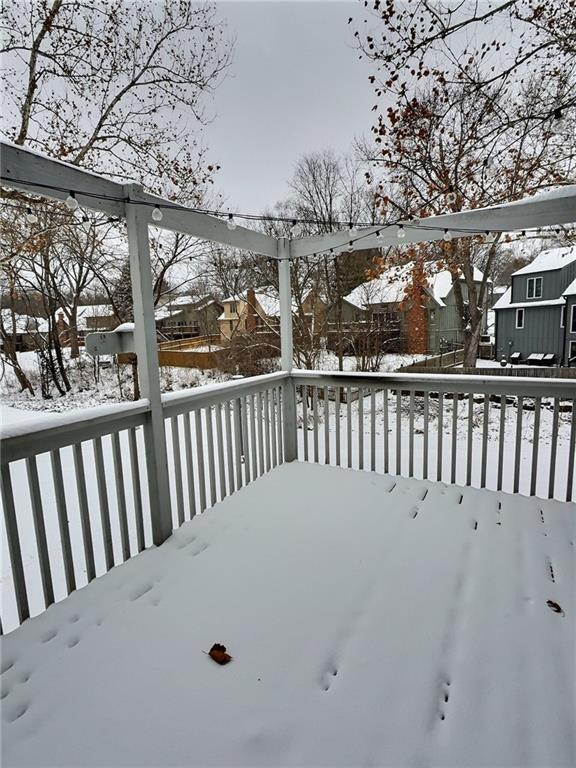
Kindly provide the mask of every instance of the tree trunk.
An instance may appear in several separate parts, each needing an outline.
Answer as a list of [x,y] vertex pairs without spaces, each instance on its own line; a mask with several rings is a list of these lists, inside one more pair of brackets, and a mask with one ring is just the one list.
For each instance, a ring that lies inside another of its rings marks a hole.
[[464,355],[463,366],[465,367],[475,368],[479,352],[479,347],[480,337],[482,330],[482,319],[481,316],[471,329],[464,332]]
[[133,391],[133,400],[136,401],[140,399],[140,392],[138,370],[138,364],[137,360],[132,363]]
[[74,311],[69,318],[69,334],[70,356],[71,359],[77,359],[80,354],[77,323],[77,313]]

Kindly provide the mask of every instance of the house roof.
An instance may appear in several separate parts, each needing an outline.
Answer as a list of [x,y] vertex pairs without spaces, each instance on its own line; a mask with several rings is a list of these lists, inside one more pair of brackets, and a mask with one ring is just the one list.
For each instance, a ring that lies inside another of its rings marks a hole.
[[[344,299],[358,308],[363,308],[371,304],[399,303],[404,299],[406,290],[412,275],[412,263],[399,267],[394,267],[384,272],[378,277],[358,286]],[[444,300],[451,291],[453,284],[453,276],[449,270],[441,270],[427,276],[427,283],[425,287],[428,292],[441,307],[445,305]],[[483,278],[483,273],[474,266],[474,280],[480,282]]]
[[547,300],[518,302],[512,303],[511,298],[512,293],[511,288],[508,288],[498,301],[494,305],[493,310],[522,308],[529,307],[560,306],[566,303],[563,297],[560,298]]
[[576,246],[567,246],[549,249],[538,255],[532,262],[513,273],[514,276],[525,274],[532,274],[538,272],[550,271],[560,269],[571,263],[576,262]]
[[[87,328],[87,318],[103,318],[114,317],[115,315],[112,305],[106,304],[91,304],[89,305],[82,305],[77,307],[77,328],[81,330]],[[60,306],[55,312],[56,318],[61,311],[63,314],[65,319],[67,320],[67,314]]]
[[[43,333],[47,333],[49,329],[48,326],[48,319],[25,314],[15,314],[15,333],[32,333],[36,332]],[[5,308],[1,310],[3,323],[7,332],[12,333],[12,314],[10,309]]]
[[[265,288],[260,291],[255,291],[255,297],[262,310],[267,317],[280,317],[280,305],[279,296],[273,288]],[[239,301],[247,301],[247,293],[243,292],[236,295],[223,299],[221,303],[225,303]],[[296,303],[293,297],[292,302],[292,311],[296,312],[298,308]],[[227,317],[223,312],[218,319],[224,319]]]
[[563,291],[563,296],[569,296],[576,295],[576,279],[569,284],[567,288]]

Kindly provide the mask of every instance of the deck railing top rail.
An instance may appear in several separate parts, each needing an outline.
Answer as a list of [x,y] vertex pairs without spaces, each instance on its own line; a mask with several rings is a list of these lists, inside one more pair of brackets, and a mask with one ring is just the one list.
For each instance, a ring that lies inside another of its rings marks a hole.
[[566,399],[576,399],[576,385],[573,380],[465,375],[460,376],[429,374],[349,372],[297,370],[292,371],[292,377],[297,385],[320,381],[327,386],[381,387],[392,388],[401,387],[407,390],[418,390],[432,392],[510,395],[521,395],[527,397],[544,397]]

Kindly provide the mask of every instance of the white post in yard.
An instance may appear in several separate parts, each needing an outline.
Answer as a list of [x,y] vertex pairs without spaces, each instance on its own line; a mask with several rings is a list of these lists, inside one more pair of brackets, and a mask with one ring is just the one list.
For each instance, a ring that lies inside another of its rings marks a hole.
[[280,310],[281,368],[289,375],[283,386],[283,425],[284,459],[288,462],[296,460],[297,456],[297,431],[295,387],[291,375],[293,364],[292,296],[291,287],[290,254],[290,242],[285,238],[279,238],[278,243],[278,263]]
[[[151,269],[148,227],[150,208],[127,203],[125,207],[128,237],[134,320],[134,339],[141,395],[150,401],[150,409],[144,428],[144,436],[152,533],[154,544],[159,545],[172,534],[172,518],[164,421],[162,408]],[[142,190],[139,185],[125,185],[126,198],[137,199]]]

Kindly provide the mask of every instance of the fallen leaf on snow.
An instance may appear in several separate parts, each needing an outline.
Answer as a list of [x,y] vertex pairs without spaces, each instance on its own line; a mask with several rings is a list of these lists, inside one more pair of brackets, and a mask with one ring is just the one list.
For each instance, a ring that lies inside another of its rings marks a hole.
[[552,610],[557,613],[564,615],[564,612],[559,604],[551,600],[547,600],[547,606]]
[[215,662],[221,665],[224,665],[230,662],[232,658],[226,651],[226,647],[223,645],[217,643],[213,645],[208,654]]

